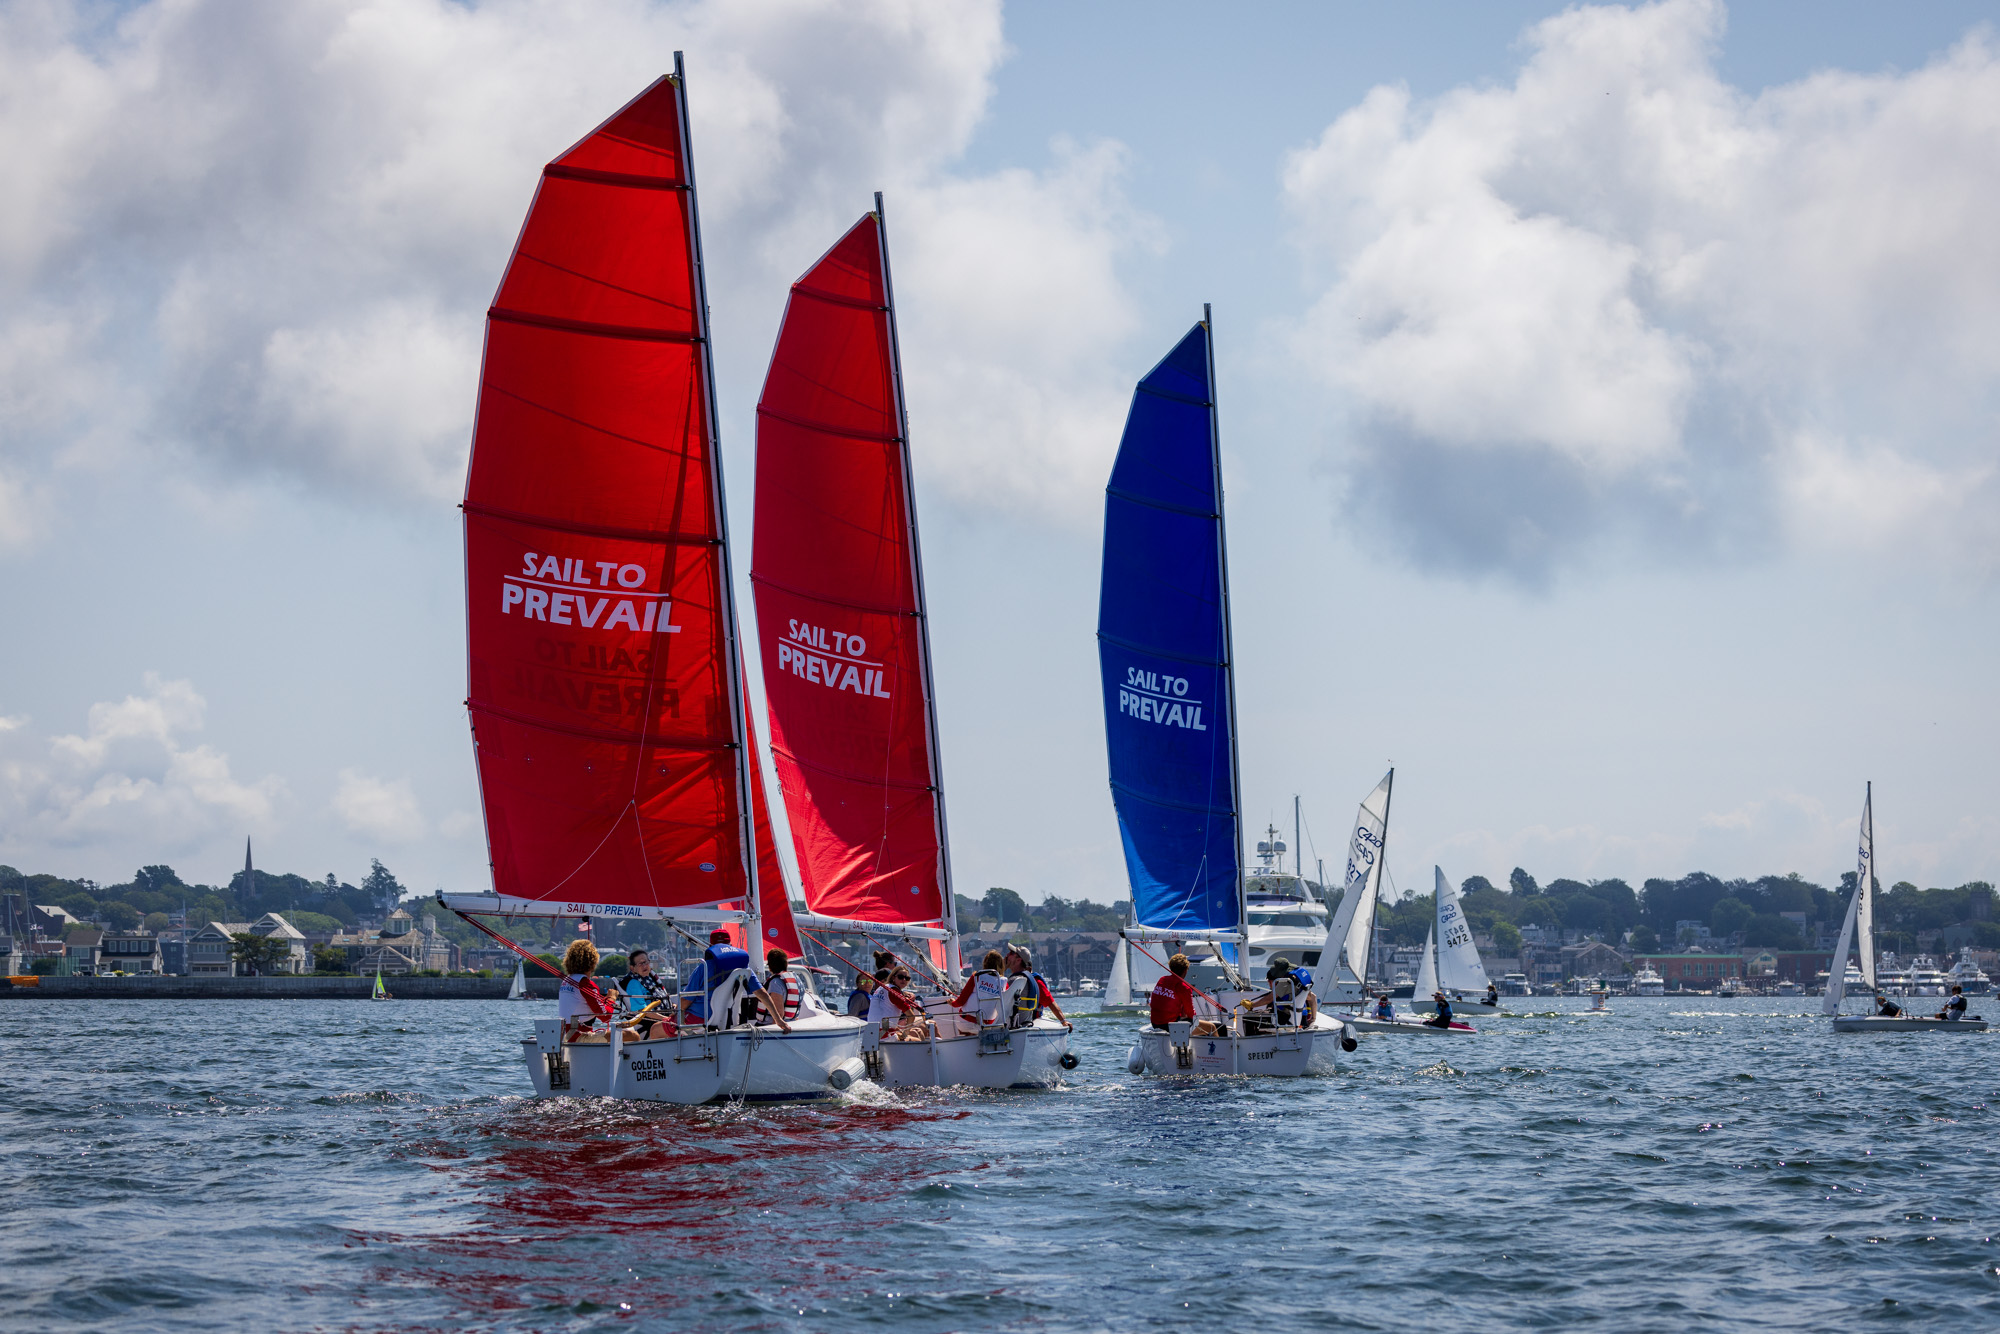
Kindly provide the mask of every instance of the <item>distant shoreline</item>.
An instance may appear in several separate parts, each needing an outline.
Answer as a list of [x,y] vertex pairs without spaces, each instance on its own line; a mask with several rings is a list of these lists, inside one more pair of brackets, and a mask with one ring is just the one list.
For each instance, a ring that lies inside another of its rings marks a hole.
[[[372,976],[343,976],[202,977],[198,976],[96,977],[43,976],[35,986],[0,985],[0,1001],[26,999],[197,1000],[367,1000],[375,986]],[[505,1000],[513,980],[510,975],[487,978],[411,976],[383,978],[384,985],[397,1000]],[[555,1000],[557,978],[526,978],[529,995],[537,1000]]]

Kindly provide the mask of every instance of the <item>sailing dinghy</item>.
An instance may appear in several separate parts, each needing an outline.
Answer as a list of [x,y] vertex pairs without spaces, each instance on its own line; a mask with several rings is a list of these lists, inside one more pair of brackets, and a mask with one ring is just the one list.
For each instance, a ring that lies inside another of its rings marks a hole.
[[950,1006],[963,981],[952,887],[925,594],[882,196],[793,286],[758,405],[754,536],[752,567],[772,749],[807,907],[799,926],[908,942],[945,995],[928,1002],[929,1033],[921,1042],[869,1033],[869,1067],[879,1082],[893,1086],[1047,1087],[1072,1065],[1066,1023],[1018,1008],[998,977],[976,978],[970,1018]]
[[1098,635],[1111,788],[1132,891],[1134,923],[1121,936],[1160,973],[1176,948],[1212,960],[1213,988],[1198,988],[1197,1014],[1218,1030],[1198,1036],[1189,1022],[1142,1028],[1127,1065],[1136,1072],[1294,1076],[1332,1069],[1336,1043],[1353,1041],[1339,1021],[1323,1014],[1307,1024],[1304,1006],[1257,1024],[1247,1007],[1263,988],[1241,968],[1249,928],[1241,828],[1225,528],[1209,311],[1137,385],[1107,489]]
[[[773,931],[788,931],[782,887],[759,873],[753,750],[743,692],[682,62],[546,169],[490,312],[464,516],[468,601],[469,707],[492,869],[492,893],[438,895],[442,904],[532,960],[480,916],[659,922],[696,944],[719,924],[740,931],[752,952]],[[628,1041],[594,985],[584,987],[602,1030],[566,1041],[559,1019],[539,1020],[521,1046],[535,1092],[674,1102],[822,1097],[859,1074],[862,1024],[810,1002],[787,1031],[746,1022],[729,989],[756,982],[745,969],[717,982],[707,1025],[670,1011],[655,1041]]]
[[524,970],[525,962],[517,961],[516,972],[510,986],[506,999],[511,1000],[525,1000],[532,999],[527,990]]
[[1858,979],[1873,997],[1876,989],[1876,962],[1873,935],[1874,892],[1871,782],[1866,787],[1860,825],[1856,884],[1828,970],[1828,981],[1822,1003],[1823,1013],[1831,1018],[1834,1032],[1984,1032],[1989,1024],[1978,1014],[1955,1020],[1904,1013],[1893,1016],[1879,1014],[1841,1015],[1840,1008],[1847,990],[1850,948],[1858,953]]

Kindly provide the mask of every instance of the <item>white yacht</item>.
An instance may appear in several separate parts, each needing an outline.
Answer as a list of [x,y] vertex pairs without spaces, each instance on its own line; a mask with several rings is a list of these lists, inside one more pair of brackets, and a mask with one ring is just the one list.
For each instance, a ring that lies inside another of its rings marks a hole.
[[1527,997],[1535,995],[1534,991],[1525,974],[1518,972],[1504,974],[1496,985],[1500,995],[1514,997]]
[[1665,995],[1664,983],[1660,974],[1649,964],[1642,964],[1633,977],[1631,988],[1631,994],[1643,997],[1660,997]]
[[1970,946],[1961,949],[1959,957],[1947,975],[1950,984],[1961,986],[1967,995],[1990,995],[1992,988],[1991,978],[1986,974],[1973,957]]
[[1947,976],[1937,965],[1937,960],[1927,955],[1920,955],[1913,958],[1910,973],[1910,996],[1942,996],[1948,994],[1950,982]]
[[1244,888],[1248,930],[1247,955],[1252,977],[1260,977],[1270,958],[1282,954],[1295,965],[1311,970],[1319,967],[1328,928],[1328,909],[1315,897],[1303,876],[1282,870],[1287,845],[1277,837],[1277,828],[1267,827],[1267,838],[1256,845],[1259,864],[1247,875]]

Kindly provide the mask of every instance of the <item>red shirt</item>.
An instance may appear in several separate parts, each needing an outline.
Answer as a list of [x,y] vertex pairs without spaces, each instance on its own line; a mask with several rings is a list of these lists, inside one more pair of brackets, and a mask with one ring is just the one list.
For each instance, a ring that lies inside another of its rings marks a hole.
[[1195,1020],[1194,989],[1185,979],[1170,972],[1160,978],[1150,996],[1150,1015],[1153,1026],[1162,1028],[1173,1022]]

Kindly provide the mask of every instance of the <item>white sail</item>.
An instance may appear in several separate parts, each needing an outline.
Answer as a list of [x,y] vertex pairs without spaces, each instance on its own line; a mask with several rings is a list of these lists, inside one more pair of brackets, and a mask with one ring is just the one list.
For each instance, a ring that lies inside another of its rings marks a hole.
[[1873,870],[1872,804],[1872,782],[1866,786],[1859,836],[1857,883],[1856,945],[1860,958],[1859,965],[1863,981],[1872,991],[1876,986],[1876,956],[1873,934],[1873,902],[1876,879]]
[[1872,925],[1872,786],[1871,782],[1866,789],[1860,827],[1856,884],[1830,964],[1822,1008],[1825,1015],[1837,1015],[1844,994],[1847,960],[1851,945],[1859,945],[1861,978],[1871,991],[1875,988],[1875,965]]
[[1437,965],[1439,983],[1448,991],[1484,992],[1490,984],[1473,939],[1472,932],[1462,910],[1457,889],[1439,868],[1434,868],[1436,905]]
[[1121,936],[1114,943],[1114,956],[1101,1004],[1106,1008],[1130,1006],[1133,1002],[1131,989],[1130,946]]
[[1434,929],[1427,935],[1412,996],[1413,1005],[1420,1005],[1429,1000],[1434,992],[1438,990],[1438,976],[1435,964],[1435,934]]
[[1388,814],[1393,775],[1392,769],[1360,805],[1350,844],[1343,895],[1330,923],[1313,989],[1323,1002],[1337,990],[1364,988],[1379,895]]
[[517,961],[517,969],[506,999],[513,1000],[524,999],[526,994],[524,970],[524,963]]
[[1846,961],[1854,933],[1862,891],[1858,883],[1856,893],[1851,898],[1839,937],[1837,946],[1829,965],[1828,980],[1823,999],[1822,1010],[1825,1015],[1834,1015],[1838,1013],[1844,994]]

